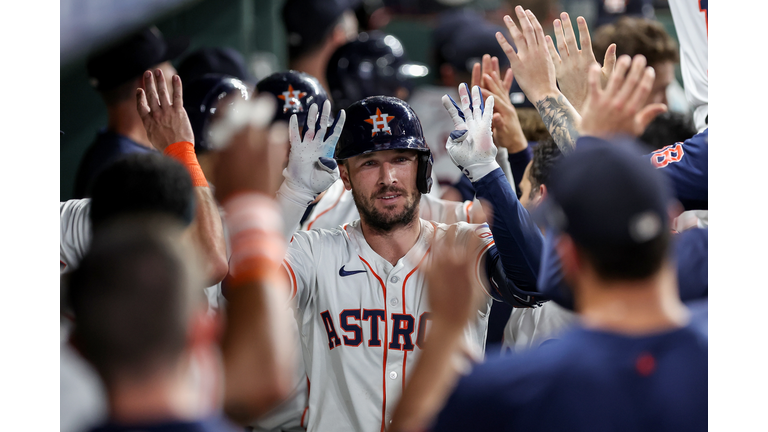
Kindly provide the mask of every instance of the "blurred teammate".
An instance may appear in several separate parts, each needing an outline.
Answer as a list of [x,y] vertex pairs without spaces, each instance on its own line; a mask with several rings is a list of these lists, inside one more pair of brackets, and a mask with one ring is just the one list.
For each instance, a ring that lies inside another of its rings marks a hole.
[[669,4],[680,45],[681,70],[686,98],[694,110],[694,120],[698,131],[701,132],[708,127],[708,0],[671,0]]
[[142,73],[149,69],[162,69],[168,80],[167,85],[171,87],[170,79],[177,72],[169,61],[180,55],[188,45],[188,40],[182,39],[166,40],[155,26],[141,31],[116,45],[89,57],[87,64],[87,71],[93,87],[99,94],[106,105],[108,116],[107,128],[99,132],[93,144],[87,149],[78,169],[74,193],[76,198],[82,198],[88,195],[92,180],[99,171],[122,155],[132,153],[153,152],[155,149],[136,110],[135,99],[136,88],[142,87]]

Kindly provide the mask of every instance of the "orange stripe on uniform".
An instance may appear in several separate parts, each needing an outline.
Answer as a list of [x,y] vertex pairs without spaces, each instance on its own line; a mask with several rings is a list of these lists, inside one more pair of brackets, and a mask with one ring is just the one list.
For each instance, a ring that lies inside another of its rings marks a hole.
[[385,319],[385,330],[383,350],[384,354],[383,361],[382,392],[383,390],[382,416],[381,423],[381,432],[386,432],[386,373],[387,367],[388,341],[388,317],[386,293],[386,287],[381,278],[379,277],[366,260],[359,256],[366,266],[370,269],[372,273],[380,283],[383,290],[384,297]]
[[486,295],[492,297],[485,288],[480,277],[480,269],[479,267],[480,261],[483,255],[491,246],[495,244],[495,240],[493,240],[482,248],[477,257],[475,265],[476,271],[476,276],[479,283]]
[[294,272],[287,260],[283,260],[284,267],[286,268],[289,275],[290,281],[291,279],[292,290],[290,299],[292,300],[296,296],[297,292],[297,280]]
[[346,190],[341,193],[339,197],[333,205],[327,209],[318,214],[307,226],[306,230],[310,230],[312,226],[319,218],[332,209],[340,202],[340,200],[346,191]]

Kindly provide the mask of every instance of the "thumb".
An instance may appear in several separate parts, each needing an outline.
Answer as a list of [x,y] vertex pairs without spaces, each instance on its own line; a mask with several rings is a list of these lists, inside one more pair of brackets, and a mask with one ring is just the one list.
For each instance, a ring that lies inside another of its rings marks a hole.
[[616,54],[616,44],[611,44],[606,51],[602,68],[604,77],[608,77],[612,73],[617,59]]
[[650,123],[659,115],[667,111],[667,105],[660,103],[655,103],[646,106],[635,115],[635,135],[638,136],[642,134]]
[[338,164],[334,159],[330,158],[323,157],[319,157],[318,161],[316,163],[317,167],[325,171],[329,172],[333,172],[337,168]]

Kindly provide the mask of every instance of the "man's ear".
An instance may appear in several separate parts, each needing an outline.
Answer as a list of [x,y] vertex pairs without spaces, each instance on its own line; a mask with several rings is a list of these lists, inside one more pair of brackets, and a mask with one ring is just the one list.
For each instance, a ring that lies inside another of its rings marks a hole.
[[538,188],[538,192],[532,202],[536,207],[537,205],[547,197],[548,193],[546,186],[542,184]]
[[344,161],[339,161],[338,166],[340,177],[343,182],[344,186],[346,190],[351,190],[352,187],[347,167],[347,163]]

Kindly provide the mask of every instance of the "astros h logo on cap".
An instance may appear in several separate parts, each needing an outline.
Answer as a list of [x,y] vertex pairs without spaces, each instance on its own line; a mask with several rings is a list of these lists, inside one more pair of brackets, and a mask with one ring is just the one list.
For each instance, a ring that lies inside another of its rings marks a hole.
[[299,90],[294,90],[292,86],[289,83],[288,90],[277,96],[277,97],[285,102],[283,108],[283,112],[287,112],[289,110],[294,107],[298,107],[298,111],[304,111],[303,105],[300,99],[304,97],[308,94]]
[[386,113],[382,113],[378,107],[376,110],[376,114],[369,117],[370,118],[363,121],[373,125],[373,127],[371,135],[374,136],[378,132],[385,132],[391,135],[391,130],[388,123],[394,118],[394,116],[390,116]]

